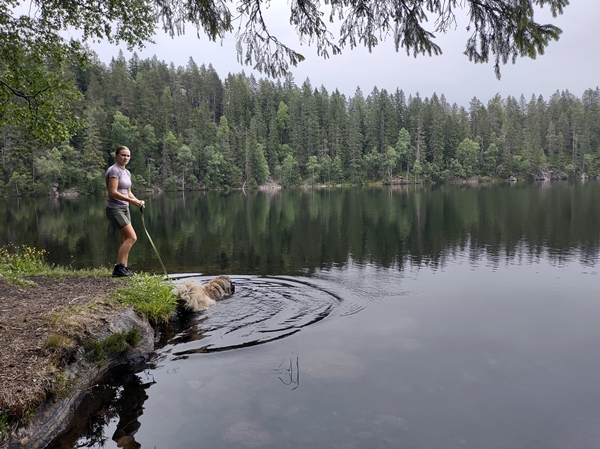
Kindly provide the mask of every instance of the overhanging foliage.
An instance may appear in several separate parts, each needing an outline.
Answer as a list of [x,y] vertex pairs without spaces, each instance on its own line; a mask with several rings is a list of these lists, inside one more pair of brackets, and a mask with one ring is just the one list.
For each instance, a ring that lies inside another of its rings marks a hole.
[[[184,33],[186,24],[195,27],[199,36],[204,35],[214,41],[237,28],[236,38],[239,61],[273,77],[285,75],[291,66],[303,61],[304,56],[270,33],[264,13],[270,2],[262,0],[241,0],[234,2],[219,0],[33,0],[22,4],[17,0],[0,0],[0,124],[26,125],[35,137],[44,142],[60,141],[72,134],[80,124],[79,118],[73,114],[73,104],[80,97],[68,69],[72,63],[81,66],[86,63],[86,54],[80,42],[67,41],[60,33],[71,29],[81,30],[83,43],[105,39],[112,43],[125,42],[131,50],[150,42],[158,25],[171,35]],[[554,25],[537,23],[534,16],[536,8],[549,7],[554,18],[563,11],[569,0],[359,0],[295,0],[290,3],[289,21],[302,42],[314,45],[318,55],[326,58],[339,53],[346,47],[366,46],[370,50],[388,37],[393,39],[397,51],[401,49],[416,56],[420,54],[437,55],[443,51],[434,41],[436,34],[444,33],[455,26],[455,10],[468,9],[471,34],[466,44],[465,53],[475,64],[493,60],[496,76],[500,77],[500,65],[524,56],[533,58],[542,53],[550,41],[558,39],[561,30]],[[339,26],[339,35],[335,36],[327,26]],[[427,26],[429,18],[433,20],[431,28]]]

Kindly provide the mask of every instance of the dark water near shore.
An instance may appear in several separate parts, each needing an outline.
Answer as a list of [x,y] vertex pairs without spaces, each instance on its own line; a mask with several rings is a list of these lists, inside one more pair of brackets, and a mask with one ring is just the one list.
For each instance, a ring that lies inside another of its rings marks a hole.
[[[237,293],[203,313],[186,315],[166,334],[150,364],[133,372],[116,372],[85,403],[69,433],[57,440],[52,447],[249,448],[598,448],[600,440],[600,300],[597,270],[600,239],[600,183],[571,184],[300,191],[296,192],[164,195],[147,199],[146,224],[170,273],[202,279],[221,273],[233,276]],[[102,199],[83,198],[72,201],[35,200],[0,202],[3,243],[27,244],[48,249],[50,261],[77,267],[111,265],[117,249],[116,237],[105,223]],[[139,238],[129,263],[136,270],[161,271],[134,210]]]

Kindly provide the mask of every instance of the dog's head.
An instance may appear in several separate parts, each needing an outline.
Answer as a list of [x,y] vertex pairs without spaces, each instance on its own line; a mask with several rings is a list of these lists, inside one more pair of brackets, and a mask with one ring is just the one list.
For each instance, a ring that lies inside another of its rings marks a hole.
[[211,283],[216,283],[223,291],[225,295],[230,295],[234,293],[235,291],[235,286],[231,280],[229,276],[221,275],[222,276],[218,276],[211,281]]

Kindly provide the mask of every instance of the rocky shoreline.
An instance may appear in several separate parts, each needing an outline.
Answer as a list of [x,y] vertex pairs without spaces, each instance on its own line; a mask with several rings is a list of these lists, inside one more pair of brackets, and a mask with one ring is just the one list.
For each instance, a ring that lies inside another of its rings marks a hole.
[[[0,434],[0,449],[43,449],[67,428],[85,396],[108,371],[123,365],[138,365],[147,361],[154,350],[155,330],[147,320],[141,317],[130,307],[121,306],[105,299],[109,291],[116,285],[112,279],[84,279],[73,278],[58,280],[36,278],[36,288],[20,288],[7,284],[0,279],[0,336],[3,342],[3,350],[0,356],[0,412],[17,420]],[[90,357],[89,341],[97,344],[115,340],[115,336],[120,338],[117,343],[97,351]],[[132,341],[125,341],[125,335],[135,335]],[[60,344],[49,344],[59,338]]]
[[154,330],[150,324],[141,318],[132,309],[127,308],[107,321],[105,328],[98,338],[105,338],[116,332],[125,332],[137,327],[140,331],[140,340],[135,349],[131,347],[121,354],[112,354],[103,359],[100,363],[87,361],[83,353],[83,348],[79,348],[76,360],[67,367],[72,380],[70,387],[71,394],[63,398],[54,398],[42,405],[36,412],[26,426],[17,429],[9,434],[7,440],[0,447],[10,449],[42,449],[65,430],[85,396],[88,392],[106,372],[120,365],[139,365],[148,359],[154,348]]

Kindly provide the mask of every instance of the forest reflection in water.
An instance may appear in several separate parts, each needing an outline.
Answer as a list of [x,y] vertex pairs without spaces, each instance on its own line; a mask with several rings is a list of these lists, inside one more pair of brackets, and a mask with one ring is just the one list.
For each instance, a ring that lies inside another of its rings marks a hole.
[[[344,266],[351,260],[356,263],[401,269],[405,266],[440,265],[455,251],[468,249],[473,260],[483,255],[495,263],[515,257],[537,257],[546,250],[550,259],[559,262],[574,257],[592,263],[596,258],[600,242],[600,185],[596,180],[585,183],[557,183],[546,187],[533,184],[444,186],[286,190],[273,192],[199,192],[157,195],[147,198],[146,223],[169,272],[192,272],[236,274],[283,275],[309,274],[319,269]],[[114,261],[118,243],[117,236],[104,217],[104,199],[100,197],[82,197],[75,199],[0,199],[0,244],[25,244],[48,250],[49,262],[80,268],[110,266]],[[160,266],[142,229],[140,214],[132,209],[132,215],[139,239],[130,256],[130,264],[134,269],[161,272]]]

